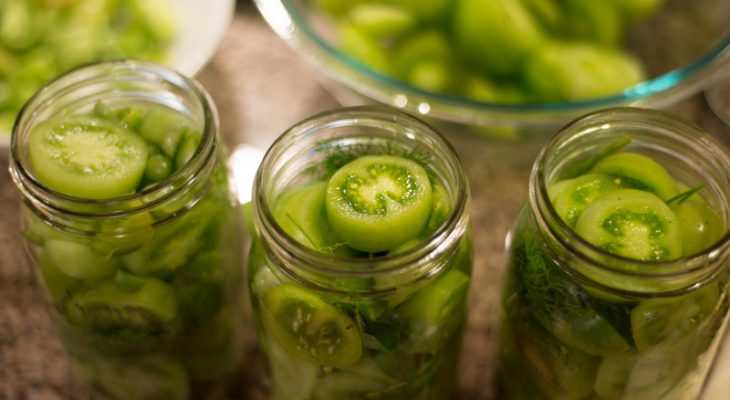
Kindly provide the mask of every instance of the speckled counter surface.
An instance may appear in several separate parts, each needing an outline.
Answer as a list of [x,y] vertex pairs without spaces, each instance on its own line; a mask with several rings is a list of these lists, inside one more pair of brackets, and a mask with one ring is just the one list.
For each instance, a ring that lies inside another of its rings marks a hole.
[[[476,246],[474,280],[472,284],[470,320],[466,334],[455,400],[494,399],[492,362],[494,353],[498,294],[504,258],[503,247],[504,238],[526,195],[529,167],[547,138],[513,141],[486,140],[463,132],[448,132],[448,137],[459,153],[469,178],[473,197],[471,215]],[[314,69],[289,49],[265,24],[251,6],[244,6],[238,10],[234,21],[218,52],[199,77],[218,105],[222,123],[222,131],[231,148],[242,142],[264,150],[280,132],[304,117],[337,106],[335,100],[320,87]],[[3,150],[0,159],[0,320],[0,400],[101,399],[81,383],[72,380],[61,344],[56,337],[23,251],[17,226],[18,198],[6,169],[8,161],[7,151]],[[253,351],[246,369],[230,398],[261,400],[266,399],[260,359]],[[711,114],[700,96],[672,110],[718,135],[730,138],[730,131]],[[730,371],[721,371],[727,375],[723,379],[730,381]]]

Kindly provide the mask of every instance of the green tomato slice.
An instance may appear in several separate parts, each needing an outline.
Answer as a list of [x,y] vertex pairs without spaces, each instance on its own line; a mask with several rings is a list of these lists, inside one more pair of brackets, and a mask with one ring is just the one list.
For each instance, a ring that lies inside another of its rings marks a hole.
[[612,400],[618,400],[630,398],[643,399],[661,399],[696,365],[696,357],[690,339],[685,340],[682,344],[675,344],[669,347],[660,346],[641,354],[622,354],[604,358],[599,366],[595,381],[595,391],[601,399]]
[[48,256],[58,268],[68,276],[79,279],[96,279],[111,275],[116,271],[117,263],[115,259],[98,253],[93,250],[89,246],[71,241],[56,239],[46,240],[45,247]]
[[174,110],[161,106],[150,106],[148,110],[139,123],[139,132],[140,136],[150,143],[156,144],[168,158],[174,157],[186,131],[190,128],[191,122],[182,112]]
[[506,323],[502,334],[503,350],[506,362],[513,365],[514,370],[530,377],[533,383],[540,388],[542,397],[549,399],[559,399],[578,400],[587,398],[592,391],[597,368],[600,358],[594,356],[564,344],[559,341],[526,314],[516,316],[515,320]]
[[591,172],[605,174],[616,178],[618,185],[624,188],[629,188],[649,191],[655,194],[660,198],[665,201],[678,194],[678,189],[674,180],[664,167],[649,157],[640,154],[624,152],[610,155],[601,160],[592,168]]
[[361,157],[341,167],[328,181],[326,197],[326,211],[329,222],[336,235],[354,249],[366,252],[376,252],[388,250],[419,236],[427,225],[432,207],[432,190],[430,180],[424,168],[414,161],[396,156],[381,155]]
[[32,246],[32,252],[35,256],[39,266],[45,289],[56,307],[62,309],[70,291],[77,287],[81,281],[71,277],[58,268],[54,262],[50,258],[47,251],[43,248],[39,246]]
[[631,321],[632,333],[636,347],[639,351],[644,352],[661,344],[670,345],[688,337],[694,337],[701,330],[701,326],[715,313],[720,299],[720,292],[717,285],[713,284],[686,295],[674,298],[646,300],[638,304],[631,312]]
[[364,358],[358,363],[343,370],[331,373],[326,375],[320,379],[314,389],[313,395],[312,399],[323,400],[339,400],[353,398],[382,398],[381,394],[385,392],[390,388],[400,384],[400,382],[384,373],[379,367],[373,358]]
[[576,178],[560,181],[550,185],[548,189],[549,196],[554,208],[563,221],[567,223],[569,226],[574,227],[578,219],[584,210],[597,199],[610,192],[617,190],[617,187],[611,178],[605,175],[597,174],[587,174]]
[[555,337],[564,343],[593,355],[605,356],[618,354],[630,350],[630,345],[604,317],[591,308],[587,307],[579,312],[569,315],[564,315],[558,312],[553,313],[550,323],[547,327]]
[[633,259],[651,261],[661,261],[679,258],[682,254],[681,232],[679,222],[671,209],[660,199],[651,193],[632,189],[620,189],[593,202],[580,216],[575,227],[576,232],[587,241],[611,253]]
[[325,198],[327,190],[327,182],[318,182],[306,186],[290,190],[284,193],[275,201],[272,212],[275,220],[283,230],[298,242],[306,246],[324,253],[346,256],[351,255],[344,243],[339,242],[327,221],[325,205]]
[[399,308],[399,312],[411,319],[425,322],[436,325],[439,325],[452,318],[455,313],[459,313],[459,307],[464,304],[466,297],[470,281],[470,277],[460,270],[456,269],[452,269],[442,276],[417,291]]
[[143,177],[149,150],[143,139],[131,132],[104,120],[92,117],[67,116],[52,118],[36,126],[31,132],[28,139],[28,152],[33,172],[40,181],[51,189],[63,194],[81,198],[96,199],[111,198],[133,193]]
[[689,199],[680,204],[671,206],[675,213],[679,221],[682,232],[682,239],[683,255],[687,256],[699,253],[714,244],[722,237],[725,232],[725,226],[720,216],[702,200]]
[[163,399],[170,400],[187,400],[191,399],[190,380],[184,367],[180,362],[167,357],[156,355],[148,356],[108,358],[89,360],[72,359],[72,368],[79,374],[100,387],[102,391],[118,399],[153,400]]
[[271,373],[271,400],[312,400],[311,394],[319,379],[320,366],[311,363],[304,359],[291,356],[288,350],[275,340],[271,341],[264,337],[260,339],[260,345],[268,357]]
[[268,291],[263,297],[261,312],[264,325],[278,343],[289,353],[323,366],[344,367],[354,364],[362,355],[362,339],[356,324],[349,316],[323,300],[315,294],[291,284],[282,284]]
[[134,335],[147,335],[166,331],[169,325],[177,318],[178,306],[175,290],[168,284],[160,280],[153,278],[131,276],[127,274],[124,278],[124,282],[112,280],[103,281],[90,289],[73,294],[69,300],[66,309],[66,315],[71,322],[80,325],[84,325],[100,333],[113,335],[118,333],[125,332]]
[[470,277],[462,271],[452,267],[448,272],[418,290],[409,298],[398,307],[397,312],[406,322],[407,343],[403,347],[414,353],[422,352],[427,353],[439,353],[461,329],[466,317],[466,304]]

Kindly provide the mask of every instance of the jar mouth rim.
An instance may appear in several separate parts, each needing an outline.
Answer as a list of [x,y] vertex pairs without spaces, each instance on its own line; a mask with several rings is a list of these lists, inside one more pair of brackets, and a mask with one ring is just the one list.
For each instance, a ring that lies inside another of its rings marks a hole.
[[[593,112],[570,122],[557,133],[538,155],[531,172],[530,183],[529,202],[533,210],[542,210],[548,212],[549,224],[540,213],[536,213],[543,227],[547,228],[552,236],[579,258],[593,267],[615,274],[641,278],[677,277],[708,269],[707,259],[719,257],[730,250],[730,229],[726,229],[724,235],[701,252],[670,260],[656,261],[640,260],[611,253],[593,244],[575,232],[559,215],[549,198],[545,173],[547,167],[549,156],[547,150],[556,146],[567,136],[572,134],[577,126],[592,120],[600,120],[608,116],[628,121],[634,117],[641,116],[670,121],[695,136],[718,148],[723,147],[700,127],[661,111],[631,107],[618,107]],[[618,265],[630,265],[638,267],[631,270],[614,267]],[[692,140],[684,134],[683,139],[688,141]]]
[[[34,200],[42,203],[46,206],[70,215],[102,218],[130,214],[144,211],[155,207],[182,190],[193,177],[210,162],[216,151],[209,150],[216,147],[215,132],[218,125],[218,116],[210,96],[200,83],[166,66],[146,61],[122,59],[93,62],[76,67],[46,83],[29,98],[20,110],[13,126],[11,137],[11,153],[10,172],[18,187]],[[36,106],[50,103],[53,98],[66,88],[65,84],[76,85],[83,85],[86,81],[107,73],[114,75],[142,73],[179,88],[191,91],[201,107],[202,115],[202,135],[200,143],[191,157],[184,165],[163,180],[135,193],[108,198],[92,199],[63,194],[50,188],[39,180],[22,160],[26,158],[22,155],[19,137],[23,121],[32,117]],[[73,210],[58,204],[67,204],[73,207],[80,206],[84,211]],[[172,183],[180,183],[174,190],[167,190]],[[110,205],[112,210],[95,210]],[[114,210],[112,206],[121,206],[122,210]],[[50,99],[43,99],[50,95]]]
[[[372,277],[404,270],[417,260],[426,258],[439,249],[440,245],[467,223],[465,216],[469,205],[468,184],[457,154],[449,142],[438,132],[426,123],[406,113],[383,106],[368,105],[332,109],[309,117],[293,125],[277,138],[266,153],[256,175],[254,186],[254,217],[264,226],[264,230],[270,231],[270,237],[277,246],[297,260],[308,269],[316,273],[342,277]],[[336,125],[348,121],[356,121],[362,123],[369,120],[383,121],[408,124],[410,128],[424,132],[437,142],[447,154],[447,159],[456,173],[456,195],[453,208],[447,220],[440,225],[432,234],[413,247],[396,254],[387,254],[364,258],[349,257],[321,252],[298,241],[292,237],[276,222],[263,189],[267,183],[262,171],[269,169],[278,150],[286,146],[291,137],[308,130],[316,129],[328,123]],[[345,264],[350,268],[342,268]]]

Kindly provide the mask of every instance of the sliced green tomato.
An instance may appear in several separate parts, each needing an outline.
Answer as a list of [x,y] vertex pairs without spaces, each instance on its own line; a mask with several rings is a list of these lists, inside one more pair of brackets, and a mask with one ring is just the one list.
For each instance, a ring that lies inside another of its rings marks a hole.
[[516,366],[515,371],[530,377],[533,383],[540,388],[543,397],[553,400],[579,400],[587,398],[593,390],[593,385],[599,358],[564,344],[555,339],[552,335],[527,316],[516,317],[520,319],[503,325],[505,329],[501,339],[505,344],[503,351],[508,362]]
[[327,374],[318,381],[313,394],[313,399],[322,400],[338,400],[354,398],[381,398],[381,393],[387,392],[389,388],[402,384],[401,382],[385,374],[379,367],[373,358],[365,358],[356,364],[345,369]]
[[649,157],[640,154],[624,152],[610,155],[599,161],[591,170],[591,172],[609,175],[617,179],[617,184],[621,187],[650,191],[665,201],[673,197],[679,193],[675,182],[664,167]]
[[[636,347],[641,353],[660,345],[669,346],[678,343],[688,337],[694,337],[700,331],[700,327],[715,313],[720,299],[720,291],[716,283],[688,294],[674,298],[646,300],[638,304],[631,312],[631,328]],[[677,348],[676,352],[684,349]]]
[[79,279],[96,279],[111,275],[116,271],[117,265],[116,260],[102,254],[98,253],[88,246],[83,244],[65,240],[56,239],[46,240],[45,246],[48,256],[59,269],[65,274],[71,277]]
[[272,383],[271,387],[272,391],[271,396],[272,400],[312,400],[311,394],[318,381],[319,372],[321,367],[298,357],[292,357],[288,350],[275,340],[269,340],[265,337],[259,337],[260,345],[263,350],[267,354],[271,372]]
[[270,290],[264,295],[261,309],[263,324],[273,337],[287,352],[317,364],[342,368],[353,364],[360,359],[362,352],[362,340],[357,326],[351,318],[338,309],[324,301],[315,294],[291,284],[282,284]]
[[202,138],[202,134],[198,132],[190,130],[186,130],[182,139],[174,159],[175,161],[175,170],[178,170],[182,168],[190,161],[200,145]]
[[153,355],[146,356],[97,359],[85,362],[78,359],[72,359],[71,365],[74,371],[96,385],[104,392],[117,399],[154,400],[187,400],[191,398],[189,377],[183,365],[179,362],[163,356]]
[[667,347],[660,346],[642,354],[629,354],[612,356],[604,358],[599,367],[595,382],[595,391],[601,399],[611,400],[632,399],[662,399],[696,364],[696,356],[690,338],[682,343]]
[[71,277],[60,270],[50,258],[47,251],[41,247],[38,246],[33,248],[32,252],[35,256],[41,270],[44,286],[55,306],[59,308],[63,307],[70,291],[79,285],[79,280]]
[[638,260],[657,261],[669,260],[679,258],[682,254],[681,232],[679,222],[671,209],[660,199],[651,193],[632,189],[620,189],[598,199],[585,209],[578,220],[575,229],[580,236],[594,245],[614,254]]
[[95,104],[93,111],[93,115],[107,120],[131,130],[136,130],[139,128],[145,112],[139,106],[128,106],[119,108],[111,106],[103,101],[100,101]]
[[560,341],[570,346],[594,355],[603,356],[613,355],[625,352],[630,349],[630,345],[606,319],[591,308],[587,307],[578,313],[574,313],[569,316],[556,312],[552,314],[552,318],[546,327]]
[[206,230],[214,221],[215,213],[214,204],[207,202],[201,202],[193,209],[176,220],[169,224],[163,225],[156,229],[152,238],[136,251],[124,255],[121,260],[124,267],[128,270],[139,275],[152,275],[165,278],[169,277],[177,270],[190,262],[195,254],[203,247]]
[[597,199],[613,191],[618,189],[611,178],[605,175],[595,174],[587,174],[579,177],[568,180],[560,181],[550,185],[548,189],[549,196],[554,208],[563,221],[567,223],[569,226],[574,227],[578,219],[584,210]]
[[153,219],[149,213],[143,212],[124,217],[120,217],[103,222],[92,242],[94,250],[104,255],[123,255],[138,249],[145,244],[152,240],[154,236]]
[[148,158],[144,176],[146,182],[158,182],[167,178],[172,172],[172,163],[170,159],[163,154],[151,154]]
[[274,218],[284,231],[301,244],[324,253],[345,256],[351,255],[345,244],[337,239],[327,221],[325,206],[325,199],[327,188],[327,182],[318,182],[303,187],[290,190],[284,193],[275,201],[272,211]]
[[420,235],[428,222],[432,206],[432,192],[430,180],[425,170],[416,162],[396,156],[380,155],[382,156],[363,156],[343,166],[329,179],[325,201],[327,216],[331,226],[336,235],[354,249],[366,252],[376,252],[388,250]]
[[33,172],[42,183],[52,189],[66,195],[82,198],[95,199],[111,198],[133,193],[140,182],[145,170],[148,153],[148,146],[140,137],[131,132],[103,120],[91,117],[76,116],[53,117],[36,126],[29,135],[28,150]]
[[683,255],[687,256],[699,253],[708,248],[715,243],[722,237],[726,230],[723,222],[720,216],[711,208],[707,204],[704,200],[696,200],[692,198],[677,205],[671,205],[679,221],[682,232],[682,239]]
[[146,278],[130,276],[126,280],[133,281],[124,287],[120,287],[114,280],[107,280],[88,290],[75,293],[69,300],[66,310],[67,317],[74,323],[96,328],[100,333],[114,334],[119,331],[142,333],[154,330],[164,329],[163,325],[168,324],[175,320],[178,312],[177,299],[174,290],[169,284],[154,278]]
[[406,323],[407,343],[403,345],[406,350],[415,353],[422,352],[438,353],[460,332],[465,321],[467,296],[470,279],[468,275],[459,270],[452,268],[433,282],[427,283],[397,308],[398,315],[402,317]]
[[405,242],[398,246],[393,248],[388,251],[387,255],[390,256],[398,254],[403,253],[417,246],[428,238],[416,238]]
[[189,118],[181,112],[161,106],[150,106],[139,125],[139,132],[140,136],[150,143],[156,144],[163,152],[168,157],[174,157],[180,144],[184,137],[186,131],[190,128],[191,122]]
[[436,325],[439,325],[450,319],[456,314],[463,312],[458,308],[463,305],[467,295],[470,279],[468,275],[457,269],[451,269],[442,276],[437,278],[434,282],[426,283],[424,287],[420,289],[399,308],[399,312],[409,319],[413,319]]

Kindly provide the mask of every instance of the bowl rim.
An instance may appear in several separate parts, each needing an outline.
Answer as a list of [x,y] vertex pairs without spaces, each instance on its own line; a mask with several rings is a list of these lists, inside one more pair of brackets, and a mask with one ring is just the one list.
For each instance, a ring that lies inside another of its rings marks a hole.
[[[436,93],[415,87],[400,80],[378,72],[337,49],[318,34],[300,9],[294,4],[295,0],[254,0],[260,12],[268,23],[288,44],[315,64],[330,78],[367,97],[386,104],[457,123],[492,124],[518,126],[542,126],[565,122],[582,114],[602,108],[621,106],[640,106],[652,108],[661,108],[699,92],[724,72],[730,76],[722,67],[730,67],[730,29],[709,50],[689,63],[627,88],[617,94],[576,101],[529,104],[514,104],[496,103],[470,99],[454,95]],[[456,110],[467,112],[456,115]],[[406,98],[398,98],[399,93]],[[395,95],[389,91],[398,91]]]

